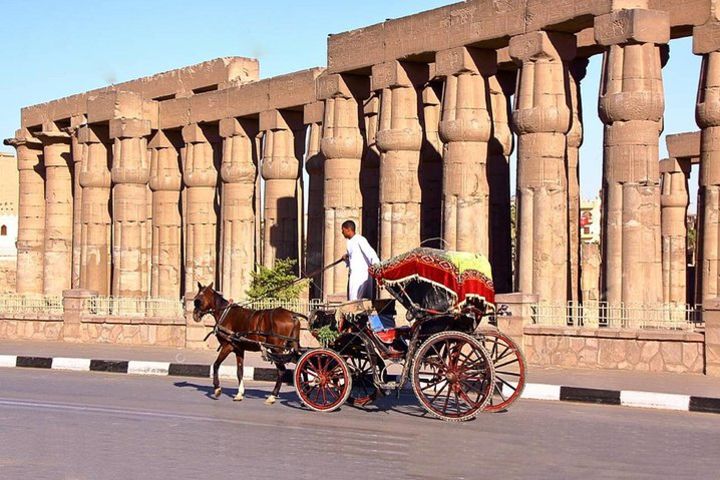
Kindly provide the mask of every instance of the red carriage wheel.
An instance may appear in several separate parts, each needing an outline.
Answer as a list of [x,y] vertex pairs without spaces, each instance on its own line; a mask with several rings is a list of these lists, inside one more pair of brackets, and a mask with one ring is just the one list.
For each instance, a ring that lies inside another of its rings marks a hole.
[[490,412],[498,412],[506,409],[516,400],[520,397],[524,389],[526,376],[526,365],[524,357],[518,345],[508,336],[497,330],[485,330],[478,333],[478,338],[489,354],[494,367],[495,377],[495,387],[489,403],[485,406],[484,410]]
[[446,421],[462,421],[471,419],[484,408],[492,395],[493,387],[495,381],[493,367],[488,354],[479,341],[471,336],[457,331],[448,331],[433,335],[425,341],[415,356],[413,363],[413,389],[422,406],[430,413]]
[[349,368],[340,355],[331,350],[322,348],[308,351],[298,361],[294,375],[294,380],[296,391],[301,401],[310,409],[321,412],[329,412],[338,408],[347,400],[352,388],[352,381]]

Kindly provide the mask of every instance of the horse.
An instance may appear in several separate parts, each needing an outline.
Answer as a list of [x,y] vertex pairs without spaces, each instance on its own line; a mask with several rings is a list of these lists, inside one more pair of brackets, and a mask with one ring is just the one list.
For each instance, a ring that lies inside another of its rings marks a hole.
[[242,401],[244,397],[243,366],[245,351],[261,351],[264,347],[277,370],[277,380],[271,395],[264,402],[270,406],[275,403],[279,394],[283,375],[286,370],[285,363],[288,359],[285,354],[289,351],[296,358],[300,348],[299,340],[301,325],[299,320],[305,316],[282,308],[262,310],[252,310],[227,301],[221,294],[213,289],[213,283],[204,286],[198,282],[198,292],[193,301],[193,320],[199,323],[204,315],[210,314],[214,317],[216,324],[214,332],[220,344],[219,353],[213,365],[213,384],[215,397],[219,397],[221,393],[218,374],[220,366],[229,354],[234,351],[237,365],[238,391],[234,401]]

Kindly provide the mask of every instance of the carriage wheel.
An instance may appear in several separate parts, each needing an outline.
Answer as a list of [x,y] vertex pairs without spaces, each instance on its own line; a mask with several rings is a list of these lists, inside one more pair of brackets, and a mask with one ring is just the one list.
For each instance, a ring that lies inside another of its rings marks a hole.
[[487,352],[478,340],[467,334],[455,331],[437,333],[425,341],[415,356],[413,363],[413,389],[422,406],[430,413],[446,421],[460,421],[469,420],[479,413],[490,400],[494,383],[494,371]]
[[481,331],[478,338],[489,354],[494,367],[495,375],[495,386],[490,401],[483,409],[488,412],[498,412],[506,409],[516,400],[520,397],[525,385],[526,373],[526,365],[524,356],[518,345],[511,339],[500,331],[493,330]]
[[294,375],[294,380],[296,391],[301,401],[310,409],[321,412],[330,412],[338,408],[347,400],[352,388],[352,381],[349,368],[340,355],[331,350],[322,348],[308,351],[298,361]]
[[[347,364],[350,370],[352,379],[352,389],[348,401],[351,405],[358,406],[363,406],[375,400],[378,394],[378,390],[374,382],[374,377],[375,369],[379,367],[382,372],[382,365],[373,366],[373,365],[364,348],[349,355],[343,357]],[[378,357],[377,361],[382,362]]]

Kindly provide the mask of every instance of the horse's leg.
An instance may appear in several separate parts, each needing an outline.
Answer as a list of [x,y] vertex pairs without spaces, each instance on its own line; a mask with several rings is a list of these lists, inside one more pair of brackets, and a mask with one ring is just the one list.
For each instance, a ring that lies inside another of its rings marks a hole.
[[235,401],[243,401],[245,391],[243,378],[244,370],[243,363],[244,365],[244,350],[241,350],[236,352],[237,372],[237,376],[239,384],[238,391],[237,395],[234,398]]
[[225,343],[222,347],[220,351],[216,360],[213,365],[213,378],[214,396],[219,397],[222,393],[219,382],[219,368],[222,363],[232,351],[232,345],[229,343]]
[[275,386],[270,396],[266,399],[265,404],[271,405],[275,403],[279,394],[280,389],[283,375],[286,370],[285,363],[275,362],[275,365],[277,369],[277,378]]

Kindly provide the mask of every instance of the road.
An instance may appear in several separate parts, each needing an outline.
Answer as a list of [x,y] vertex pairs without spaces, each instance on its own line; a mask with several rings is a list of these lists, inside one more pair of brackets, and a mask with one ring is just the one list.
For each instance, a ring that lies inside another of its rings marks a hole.
[[209,381],[168,377],[149,377],[20,369],[0,369],[0,479],[226,479],[349,479],[530,478],[534,479],[657,478],[718,478],[720,472],[720,415],[642,410],[629,408],[521,400],[507,413],[480,415],[476,420],[462,424],[446,423],[426,417],[411,396],[383,400],[379,407],[366,412],[348,406],[333,414],[319,414],[303,409],[289,387],[285,387],[279,402],[272,407],[263,404],[269,384],[249,383],[244,402],[233,402],[234,386],[229,384],[220,399],[209,398]]

